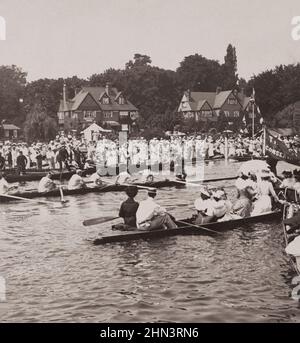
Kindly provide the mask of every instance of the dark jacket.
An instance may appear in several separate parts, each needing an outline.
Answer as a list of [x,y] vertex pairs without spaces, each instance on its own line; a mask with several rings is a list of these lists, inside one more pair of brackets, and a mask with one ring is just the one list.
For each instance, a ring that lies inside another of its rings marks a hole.
[[122,203],[120,208],[119,215],[120,217],[124,219],[124,223],[130,226],[135,227],[136,227],[136,213],[139,206],[139,203],[134,200],[135,199],[129,198],[127,200]]

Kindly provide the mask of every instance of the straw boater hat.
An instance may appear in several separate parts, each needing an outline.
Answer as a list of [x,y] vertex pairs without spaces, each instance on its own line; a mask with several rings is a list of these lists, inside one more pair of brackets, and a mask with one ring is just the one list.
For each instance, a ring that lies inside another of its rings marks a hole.
[[208,197],[212,196],[211,195],[207,189],[206,188],[202,188],[200,191],[200,193]]

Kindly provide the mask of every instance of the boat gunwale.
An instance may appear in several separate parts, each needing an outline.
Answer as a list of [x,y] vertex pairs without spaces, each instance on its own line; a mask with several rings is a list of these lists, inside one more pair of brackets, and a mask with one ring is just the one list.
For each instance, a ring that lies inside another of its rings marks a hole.
[[[94,245],[100,245],[112,243],[118,243],[135,240],[142,239],[160,238],[179,235],[215,235],[224,231],[228,230],[232,230],[240,226],[244,226],[249,223],[258,222],[264,222],[270,220],[274,220],[278,217],[279,219],[282,215],[282,210],[277,210],[252,217],[241,218],[222,222],[216,222],[212,223],[204,224],[196,228],[195,225],[188,226],[188,221],[192,219],[181,220],[176,222],[177,224],[182,225],[182,222],[187,222],[187,226],[174,229],[170,230],[136,231],[126,231],[130,233],[105,236],[96,239],[93,242]],[[201,227],[218,231],[215,233],[201,230]],[[234,227],[231,226],[234,222]],[[215,230],[220,228],[222,230]]]

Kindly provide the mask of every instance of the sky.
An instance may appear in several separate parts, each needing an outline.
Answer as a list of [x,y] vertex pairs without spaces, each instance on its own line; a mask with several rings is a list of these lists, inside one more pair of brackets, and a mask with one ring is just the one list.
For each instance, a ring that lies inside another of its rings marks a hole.
[[300,16],[300,0],[294,0],[137,0],[0,0],[0,16],[6,20],[6,40],[0,40],[0,65],[17,65],[27,72],[29,81],[44,78],[72,77],[74,74],[85,79],[95,73],[100,73],[109,68],[121,68],[137,53],[149,55],[152,60],[152,64],[167,69],[176,70],[185,56],[197,53],[209,58],[223,62],[228,43],[234,44],[237,51],[239,76],[248,79],[252,76],[280,64],[300,63],[300,40],[293,40],[291,33],[293,27],[291,23],[293,17]]

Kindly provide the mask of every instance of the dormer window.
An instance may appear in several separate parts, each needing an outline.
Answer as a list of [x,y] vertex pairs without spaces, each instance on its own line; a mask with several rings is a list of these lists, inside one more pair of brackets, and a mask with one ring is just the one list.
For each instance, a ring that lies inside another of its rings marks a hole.
[[109,98],[110,97],[105,96],[107,97],[103,97],[102,100],[102,104],[109,104],[110,103]]

